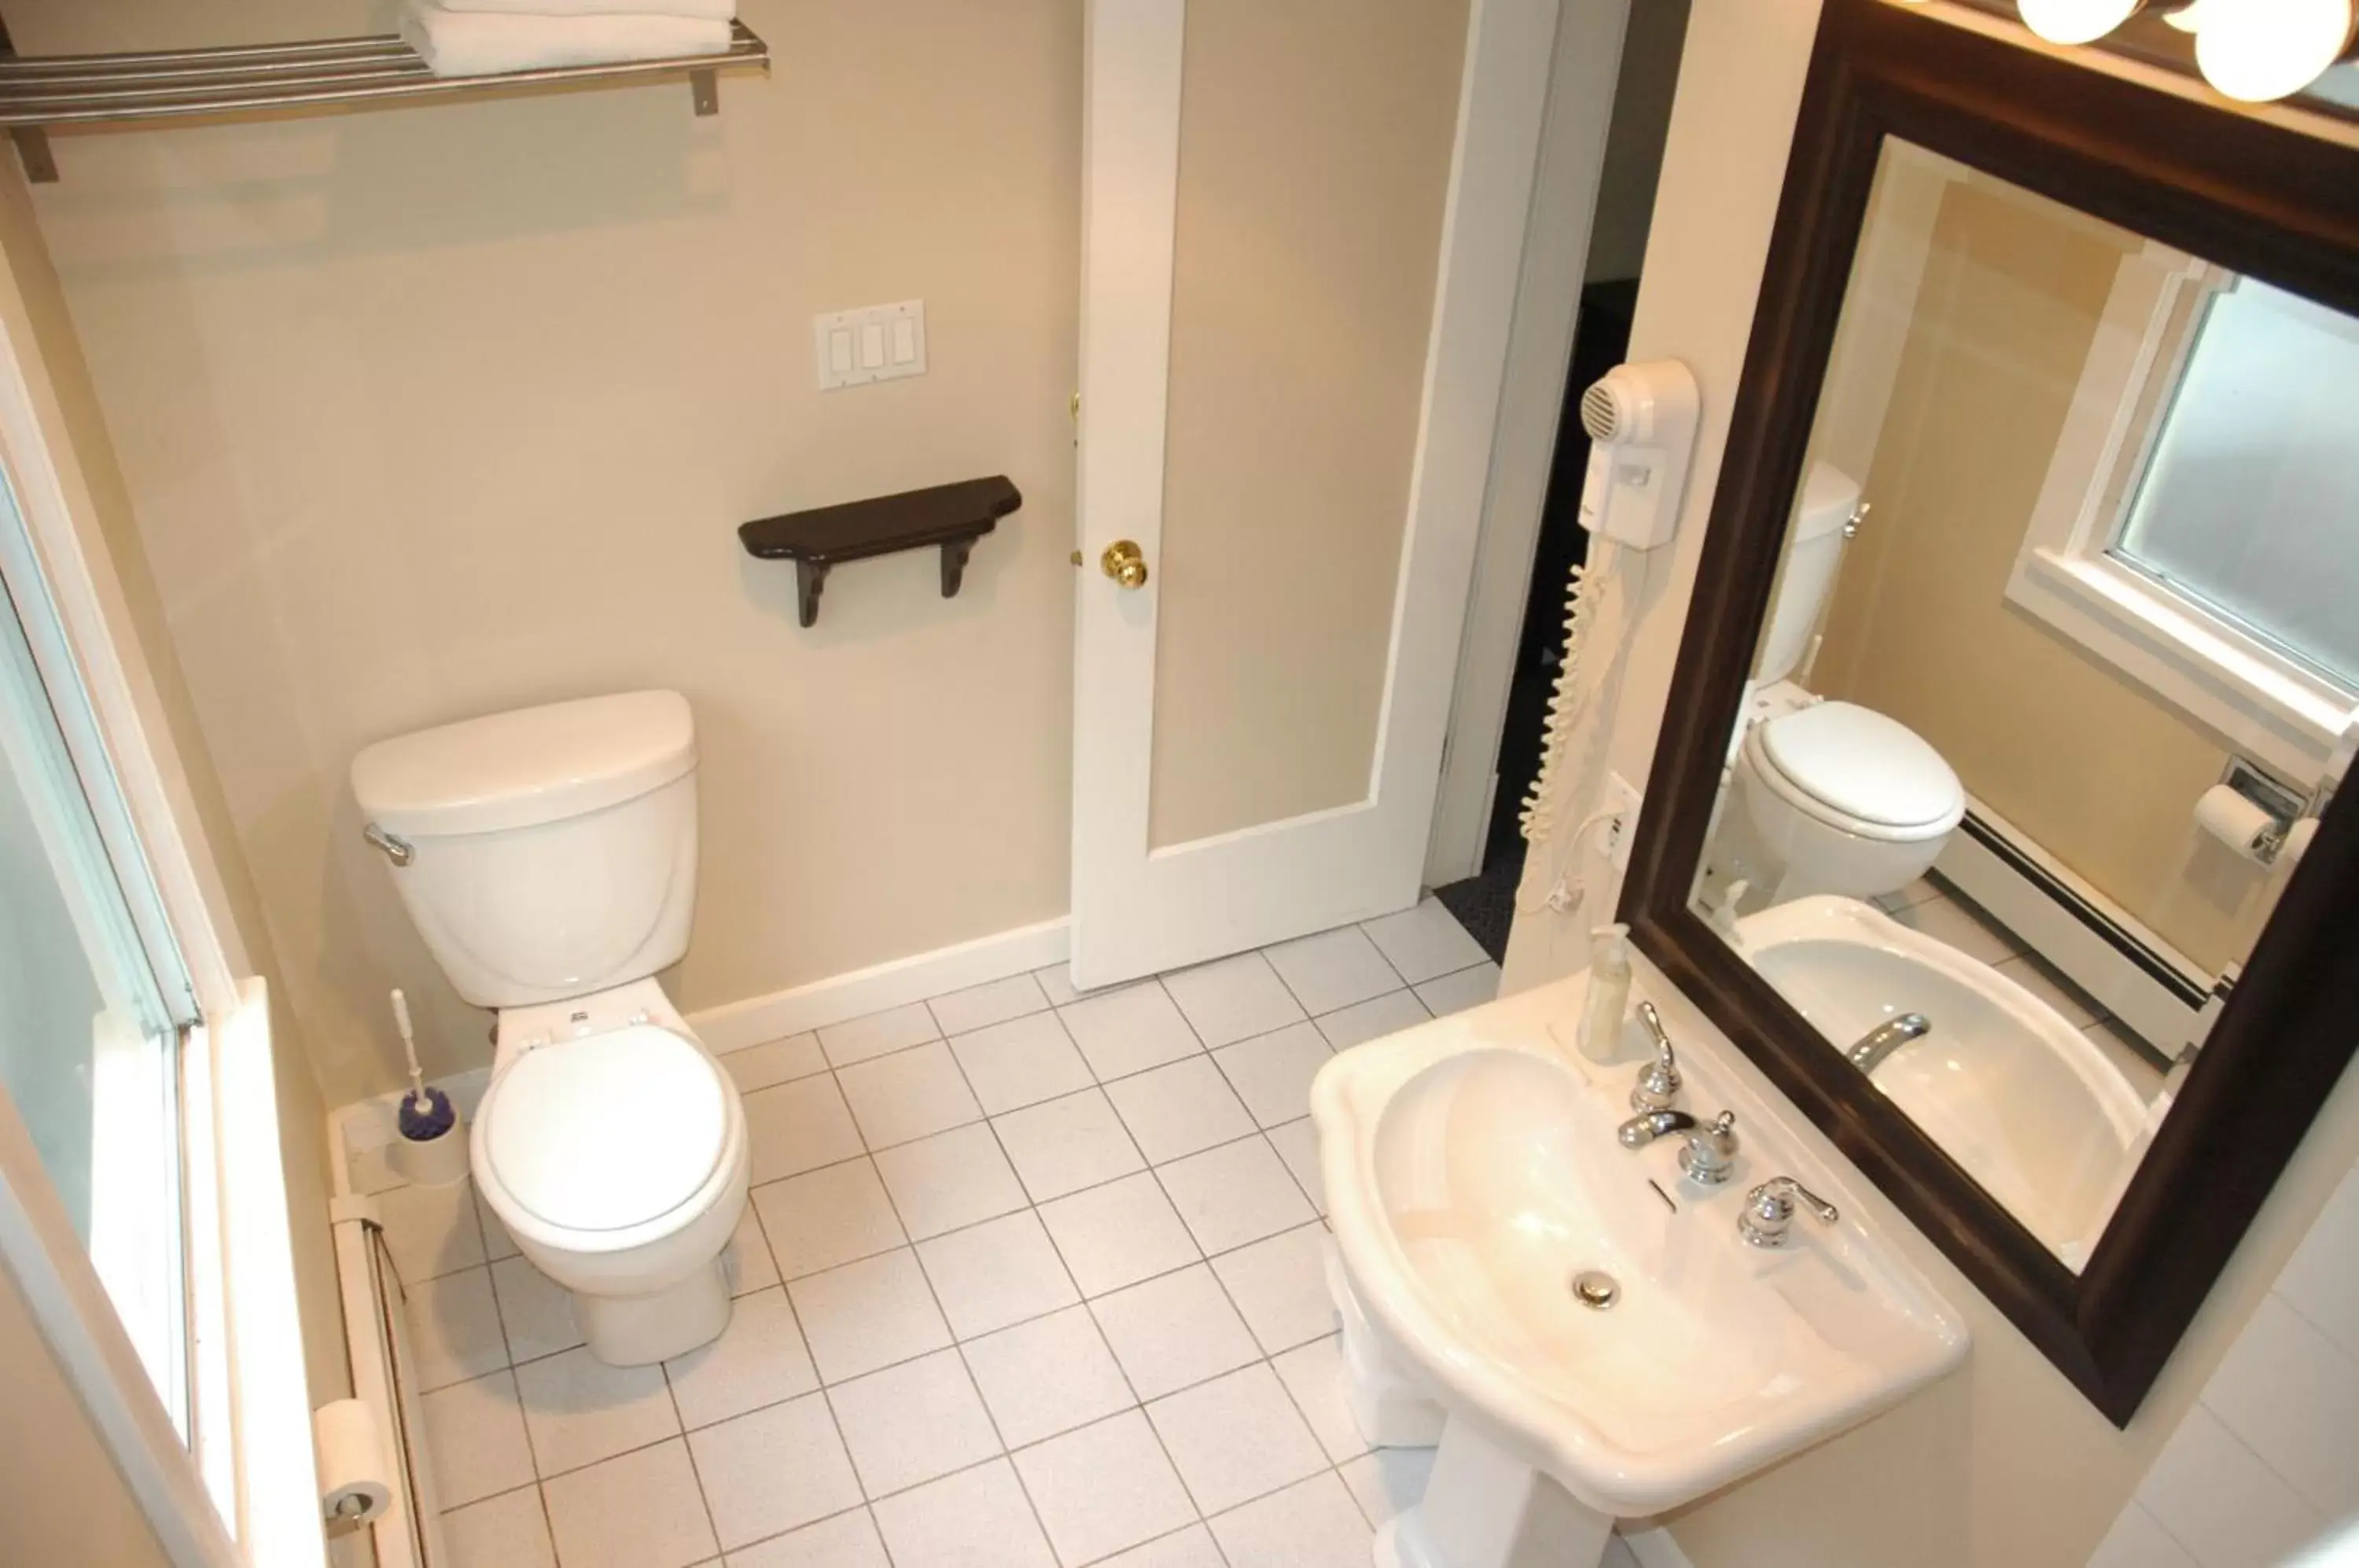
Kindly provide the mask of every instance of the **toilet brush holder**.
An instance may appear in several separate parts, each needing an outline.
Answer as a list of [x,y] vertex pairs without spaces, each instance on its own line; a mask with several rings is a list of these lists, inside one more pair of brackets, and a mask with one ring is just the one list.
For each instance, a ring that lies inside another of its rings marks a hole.
[[456,1107],[444,1091],[431,1086],[404,1094],[398,1110],[397,1136],[388,1149],[388,1162],[394,1171],[414,1186],[440,1187],[455,1184],[469,1174],[468,1143]]

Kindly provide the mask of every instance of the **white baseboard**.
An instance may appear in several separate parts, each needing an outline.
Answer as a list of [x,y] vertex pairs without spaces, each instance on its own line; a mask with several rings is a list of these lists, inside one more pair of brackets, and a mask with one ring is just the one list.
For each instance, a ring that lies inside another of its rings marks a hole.
[[1676,1543],[1668,1529],[1657,1527],[1625,1534],[1623,1539],[1643,1568],[1692,1568],[1691,1563]]
[[[712,1051],[726,1052],[1062,963],[1070,954],[1069,920],[1060,918],[686,1015],[686,1020]],[[339,1176],[354,1181],[354,1190],[368,1191],[383,1181],[375,1153],[397,1138],[398,1106],[406,1090],[397,1090],[341,1107],[331,1114],[331,1138]],[[462,1117],[472,1120],[491,1076],[487,1065],[431,1080],[452,1098]]]
[[1065,962],[1070,954],[1069,920],[1060,918],[690,1014],[686,1020],[712,1050],[722,1053]]

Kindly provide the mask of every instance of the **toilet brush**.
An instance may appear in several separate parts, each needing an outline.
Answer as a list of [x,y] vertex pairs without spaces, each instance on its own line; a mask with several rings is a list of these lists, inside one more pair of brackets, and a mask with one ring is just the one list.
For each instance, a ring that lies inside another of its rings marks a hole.
[[468,1153],[455,1105],[444,1091],[426,1085],[418,1057],[408,1004],[403,992],[396,987],[390,994],[397,1028],[402,1041],[411,1086],[401,1101],[397,1116],[398,1135],[389,1149],[389,1161],[396,1171],[414,1185],[435,1187],[452,1185],[469,1174]]

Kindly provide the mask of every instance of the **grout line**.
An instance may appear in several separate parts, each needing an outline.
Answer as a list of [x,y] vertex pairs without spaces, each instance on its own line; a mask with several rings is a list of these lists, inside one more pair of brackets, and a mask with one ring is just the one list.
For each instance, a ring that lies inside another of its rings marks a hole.
[[[662,1377],[668,1401],[672,1409],[679,1440],[690,1468],[690,1473],[716,1552],[724,1552],[712,1499],[695,1456],[693,1445],[688,1442],[688,1429],[678,1401],[677,1391],[672,1383],[669,1365],[658,1361],[657,1366]],[[734,1298],[731,1298],[729,1318],[733,1323],[735,1317]]]
[[[816,1528],[858,1512],[870,1515],[870,1521],[881,1547],[883,1543],[883,1531],[875,1524],[868,1504],[864,1501],[805,1521],[782,1530],[760,1537],[732,1549],[725,1555],[750,1552],[803,1530]],[[695,1568],[707,1568],[719,1559],[698,1560]]]
[[[937,1315],[951,1340],[950,1352],[955,1359],[977,1404],[984,1415],[987,1426],[992,1432],[998,1450],[992,1459],[1005,1459],[1032,1517],[1044,1545],[1049,1544],[1049,1537],[1037,1504],[1024,1485],[1020,1470],[1014,1465],[1011,1451],[996,1417],[979,1386],[963,1348],[963,1345],[951,1321],[950,1315],[942,1303],[940,1290],[934,1282],[916,1243],[912,1241],[908,1244],[919,1275],[934,1305]],[[872,1505],[876,1499],[870,1496],[867,1479],[860,1474],[857,1459],[851,1454],[849,1443],[843,1433],[832,1397],[827,1397],[827,1404],[832,1421],[835,1423],[839,1441],[844,1447],[848,1462],[852,1465],[856,1483]],[[1071,1279],[1070,1270],[1065,1267],[1061,1254],[1057,1251],[1053,1236],[1048,1236],[1047,1226],[1039,1218],[1037,1206],[1028,1206],[1025,1209],[1012,1212],[1030,1214],[1035,1224],[1050,1241],[1051,1255],[1057,1258],[1060,1269],[1065,1273],[1067,1285],[1073,1289],[1077,1299],[1081,1296],[1078,1286]],[[906,1237],[909,1228],[907,1221],[890,1191],[883,1182],[880,1174],[879,1186],[884,1190],[887,1204],[894,1214],[896,1221]],[[954,1050],[950,1052],[954,1069],[973,1097],[973,1092],[972,1082],[968,1077],[963,1063],[959,1061]],[[1002,1214],[976,1224],[988,1224],[996,1219],[1009,1217]],[[919,1485],[926,1485],[944,1477],[937,1476]],[[883,1532],[880,1525],[877,1530],[879,1541],[883,1542]],[[816,1358],[813,1357],[814,1375],[818,1376]],[[990,1125],[987,1116],[984,1120],[986,1127]],[[1006,1150],[1002,1149],[1002,1159],[1006,1159]],[[995,1128],[993,1134],[995,1142],[998,1136]],[[957,1229],[974,1228],[967,1225]],[[954,1230],[944,1235],[958,1234]],[[827,1386],[822,1382],[823,1394]],[[979,1096],[974,1096],[979,1106]],[[1021,1187],[1020,1176],[1017,1183]],[[890,1553],[887,1546],[888,1561]]]

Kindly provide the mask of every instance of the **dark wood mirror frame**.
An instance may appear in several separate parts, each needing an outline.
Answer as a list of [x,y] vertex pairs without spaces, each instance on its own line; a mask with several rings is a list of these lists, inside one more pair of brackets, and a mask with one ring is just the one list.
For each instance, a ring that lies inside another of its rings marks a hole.
[[2340,791],[2085,1269],[2076,1276],[1848,1063],[1689,906],[1726,749],[1770,594],[1879,154],[1886,136],[1902,138],[2152,238],[2359,316],[2359,150],[2062,60],[1879,0],[1828,0],[1818,33],[1712,515],[1622,907],[1638,945],[2114,1423],[2126,1426],[2359,1045],[2359,780]]

